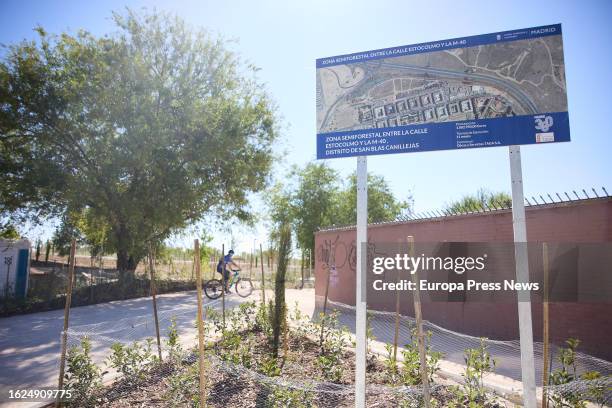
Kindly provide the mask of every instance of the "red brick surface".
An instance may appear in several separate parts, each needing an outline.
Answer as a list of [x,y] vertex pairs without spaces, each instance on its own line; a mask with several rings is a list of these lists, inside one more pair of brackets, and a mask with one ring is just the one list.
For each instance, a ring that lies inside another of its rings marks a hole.
[[[371,244],[404,241],[409,234],[418,242],[513,242],[512,215],[510,210],[498,211],[389,224],[372,225],[368,227],[368,240]],[[602,198],[526,208],[528,242],[574,242],[591,243],[612,241],[612,198]],[[516,303],[430,302],[423,305],[424,318],[445,328],[467,334],[502,340],[518,339],[518,320]],[[580,350],[612,361],[612,293],[607,293],[608,301],[596,303],[576,302],[555,302],[550,305],[551,327],[551,338],[554,343],[561,344],[569,337],[576,337],[582,340]],[[355,229],[342,229],[317,232],[316,237],[315,287],[317,295],[324,296],[328,266],[333,263],[338,273],[330,285],[329,296],[331,300],[353,305],[355,300]],[[394,311],[395,299],[386,294],[385,298],[369,296],[368,307],[372,309]],[[541,340],[542,314],[541,303],[532,302],[532,309],[535,340]],[[412,300],[409,293],[402,298],[402,313],[412,315]],[[541,255],[530,253],[530,264],[541,264]],[[608,262],[598,273],[612,276],[612,271]]]

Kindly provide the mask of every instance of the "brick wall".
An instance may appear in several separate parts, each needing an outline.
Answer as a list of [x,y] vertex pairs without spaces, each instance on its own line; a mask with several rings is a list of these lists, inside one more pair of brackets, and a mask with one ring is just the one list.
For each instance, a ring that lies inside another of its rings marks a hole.
[[[498,211],[414,221],[373,225],[368,226],[368,241],[372,244],[405,240],[410,235],[418,242],[513,242],[512,215],[510,210]],[[528,242],[580,242],[585,243],[612,242],[612,198],[601,198],[526,208]],[[612,362],[612,293],[608,293],[608,302],[555,302],[550,304],[550,320],[551,342],[561,344],[569,337],[578,337],[582,342],[580,349]],[[458,302],[434,302],[423,305],[424,318],[448,329],[476,336],[483,336],[500,340],[518,339],[518,320],[516,303],[491,302],[486,304]],[[331,300],[353,305],[355,301],[355,228],[323,231],[316,233],[315,289],[317,295],[324,296],[328,266],[334,263],[337,273],[331,280],[328,296]],[[369,296],[368,307],[381,310],[395,311],[395,301],[388,296],[384,297]],[[542,314],[541,303],[533,302],[532,307],[535,340],[541,340]],[[402,313],[413,315],[412,297],[408,294],[402,298]],[[541,263],[540,259],[530,253],[530,265]],[[606,263],[607,270],[601,270],[601,274],[611,274],[610,263]]]

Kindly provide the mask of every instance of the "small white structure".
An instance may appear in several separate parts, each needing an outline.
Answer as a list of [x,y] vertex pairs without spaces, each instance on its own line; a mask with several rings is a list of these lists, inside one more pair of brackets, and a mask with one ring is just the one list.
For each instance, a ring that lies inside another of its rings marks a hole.
[[0,240],[0,297],[5,298],[6,296],[22,298],[26,296],[28,287],[30,251],[31,248],[29,240]]

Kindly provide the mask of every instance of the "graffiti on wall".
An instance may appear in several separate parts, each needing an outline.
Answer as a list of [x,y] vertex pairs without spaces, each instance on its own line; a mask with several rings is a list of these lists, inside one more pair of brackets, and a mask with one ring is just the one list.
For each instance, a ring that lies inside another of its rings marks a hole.
[[[341,239],[340,235],[336,235],[336,237],[326,239],[318,246],[316,254],[316,260],[323,263],[324,268],[328,268],[333,265],[337,268],[343,268],[347,263],[351,264],[350,257],[352,252],[355,259],[356,257],[356,251],[351,251],[351,249],[356,245],[354,240],[347,246],[345,242]],[[352,264],[356,263],[353,259]]]
[[[316,256],[316,261],[322,263],[324,269],[332,267],[340,269],[346,266],[352,271],[356,271],[357,253],[355,239],[351,240],[348,244],[342,240],[339,234],[332,238],[327,238],[317,247]],[[368,241],[367,249],[368,260],[376,256],[380,256],[385,255],[377,250],[375,242]]]

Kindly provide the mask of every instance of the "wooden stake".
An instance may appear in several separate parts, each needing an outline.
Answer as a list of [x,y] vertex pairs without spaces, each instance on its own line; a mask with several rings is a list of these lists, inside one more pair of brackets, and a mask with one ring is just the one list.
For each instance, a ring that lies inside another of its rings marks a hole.
[[[399,289],[396,293],[396,299],[395,322],[394,342],[393,349],[393,358],[394,362],[397,362],[397,353],[399,338],[400,316],[400,292]],[[396,283],[399,283],[400,279],[400,272],[398,268],[397,273]]]
[[301,282],[299,288],[299,289],[303,289],[304,287],[305,281],[304,270],[305,256],[304,251],[301,251],[301,267],[300,265],[301,271]]
[[225,294],[227,282],[225,269],[226,271],[225,255],[224,244],[222,244],[221,258],[222,260],[222,281],[223,285],[222,292],[222,318],[223,330],[222,335],[224,336],[226,324],[225,319]]
[[[412,281],[415,286],[413,293],[415,315],[420,362],[420,370],[423,390],[424,408],[430,408],[430,395],[429,382],[427,370],[427,361],[425,341],[425,337],[423,332],[421,302],[420,298],[419,283],[416,271],[412,276]],[[407,237],[409,249],[409,256],[414,258],[414,239],[411,235]]]
[[261,285],[262,297],[262,301],[264,308],[264,313],[266,309],[265,290],[265,277],[264,270],[263,251],[262,244],[260,244],[260,256],[261,260],[260,264],[261,266]]
[[[331,267],[327,267],[328,271],[327,276],[325,294],[323,308],[323,316],[327,315],[326,314],[326,311],[328,299],[329,286],[330,284]],[[322,319],[321,324],[320,343],[320,347],[322,347],[324,332],[324,322]]]
[[549,358],[549,269],[548,246],[545,242],[542,244],[543,258],[543,284],[544,288],[543,299],[543,379],[542,408],[548,408],[547,392],[546,387],[548,383],[549,370],[548,372],[549,364],[548,360]]
[[150,282],[150,290],[152,298],[154,319],[156,331],[157,344],[158,348],[158,355],[161,362],[162,360],[162,354],[160,337],[156,298],[156,285],[155,281],[154,258],[154,253],[151,244],[149,244],[149,260]]
[[331,269],[333,268],[328,267],[327,270],[328,270],[327,275],[325,292],[323,308],[323,313],[325,316],[326,312],[326,309],[328,301],[328,296],[330,281]]
[[198,338],[199,354],[199,384],[200,408],[205,408],[205,371],[204,348],[204,331],[202,315],[203,304],[202,299],[202,283],[200,259],[200,252],[199,239],[194,239],[194,259],[196,275],[197,301],[198,306],[197,315]]
[[313,256],[312,249],[309,249],[309,274],[308,276],[310,281],[312,278],[312,264]]
[[283,365],[284,363],[288,357],[288,341],[289,343],[288,330],[287,313],[288,313],[286,309],[282,312],[284,313],[283,340],[283,346],[284,352]]
[[[62,391],[63,386],[67,345],[67,332],[69,324],[70,307],[71,303],[74,275],[75,262],[76,244],[76,240],[72,239],[69,260],[68,276],[66,300],[65,306],[61,348],[60,369],[58,384],[58,389]],[[56,403],[56,407],[61,407],[61,399],[58,393],[58,397]]]

